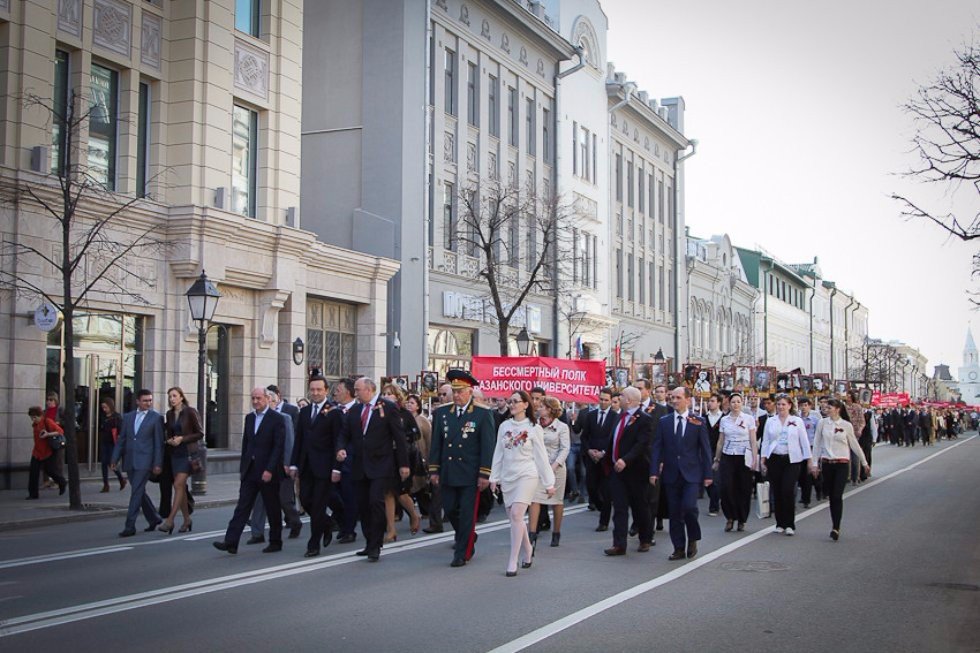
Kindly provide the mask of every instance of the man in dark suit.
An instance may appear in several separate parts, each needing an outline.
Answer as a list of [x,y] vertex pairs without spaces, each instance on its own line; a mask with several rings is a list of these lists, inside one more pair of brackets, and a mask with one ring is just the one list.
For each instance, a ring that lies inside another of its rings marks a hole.
[[345,415],[336,459],[341,463],[352,454],[351,476],[355,483],[356,496],[366,547],[357,554],[366,556],[369,562],[378,562],[386,528],[385,493],[394,489],[397,477],[406,480],[410,474],[407,443],[400,415],[395,404],[378,396],[375,382],[363,376],[355,382],[355,393],[359,403]]
[[603,552],[609,556],[625,555],[626,551],[628,528],[628,511],[632,511],[640,542],[638,552],[648,552],[653,544],[653,531],[648,502],[647,471],[649,467],[649,450],[653,424],[651,418],[640,409],[641,391],[634,387],[626,387],[621,394],[621,410],[615,423],[612,427],[608,444],[604,449],[612,466],[610,485],[613,507],[613,546]]
[[479,385],[478,381],[464,370],[449,370],[447,379],[452,387],[452,403],[441,406],[434,412],[432,436],[428,468],[432,485],[441,488],[443,508],[455,530],[454,556],[451,567],[462,567],[474,555],[476,538],[474,517],[477,511],[480,493],[488,488],[496,436],[493,417],[488,409],[475,405],[473,399],[473,388]]
[[302,411],[298,418],[296,436],[290,464],[291,477],[300,476],[300,503],[310,517],[311,534],[307,544],[306,557],[319,556],[321,540],[326,547],[332,540],[332,521],[327,514],[328,505],[337,505],[335,484],[341,479],[341,464],[336,460],[338,440],[343,426],[345,410],[338,406],[330,408],[326,405],[327,383],[323,376],[313,376],[308,383],[311,405]]
[[710,450],[708,430],[704,418],[693,415],[689,410],[691,395],[690,388],[679,386],[670,392],[675,412],[660,419],[651,452],[649,483],[653,485],[662,482],[662,491],[666,493],[670,510],[670,535],[674,550],[668,560],[691,558],[697,556],[697,542],[701,539],[697,503],[700,486],[709,487],[712,483],[712,454]]
[[[284,417],[285,434],[283,458],[284,472],[279,482],[280,505],[286,525],[290,528],[289,539],[295,539],[301,534],[302,522],[295,504],[295,490],[293,476],[288,468],[294,451],[296,421],[292,413],[298,414],[298,408],[285,403],[276,385],[272,384],[266,387],[270,409],[277,411]],[[265,508],[261,496],[256,499],[249,522],[253,534],[246,544],[263,542],[266,523]],[[292,411],[286,409],[291,407]]]
[[605,532],[608,528],[612,505],[609,483],[609,476],[611,472],[611,464],[606,456],[606,450],[612,429],[619,415],[611,408],[613,390],[607,387],[600,390],[597,409],[581,413],[579,419],[581,423],[581,445],[587,454],[584,458],[586,471],[586,483],[590,504],[600,513],[596,532]]
[[[653,432],[651,440],[656,437],[657,425],[662,417],[671,413],[673,409],[667,402],[668,390],[666,385],[658,384],[653,390],[652,396],[644,397],[642,408],[653,419]],[[663,531],[663,520],[669,518],[669,510],[667,498],[662,491],[661,483],[651,487],[649,494],[649,503],[652,517],[655,521],[657,531]],[[646,380],[645,384],[648,389],[650,383]],[[650,396],[650,391],[646,390],[646,394]]]
[[240,490],[237,504],[223,540],[213,543],[215,548],[232,554],[236,553],[241,535],[258,495],[262,495],[270,530],[269,544],[263,550],[264,554],[282,550],[282,521],[279,494],[280,485],[279,481],[283,473],[283,457],[285,438],[285,417],[269,406],[269,398],[264,387],[256,387],[251,392],[251,403],[254,411],[245,417],[240,464]]
[[110,466],[114,472],[121,458],[123,462],[123,470],[127,473],[131,489],[131,495],[124,530],[119,533],[120,538],[134,536],[137,516],[141,508],[149,524],[145,531],[153,531],[162,520],[145,491],[147,482],[151,474],[160,475],[162,468],[164,437],[164,420],[162,415],[153,409],[153,398],[151,390],[141,389],[137,394],[137,410],[124,415],[122,431],[115,444]]

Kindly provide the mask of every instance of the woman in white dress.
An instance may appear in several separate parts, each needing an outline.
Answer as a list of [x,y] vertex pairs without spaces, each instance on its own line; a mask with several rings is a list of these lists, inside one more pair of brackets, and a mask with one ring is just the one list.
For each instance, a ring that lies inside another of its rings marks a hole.
[[570,433],[568,425],[561,420],[564,411],[559,401],[555,397],[542,397],[537,413],[537,422],[542,432],[550,466],[555,476],[555,492],[551,495],[547,494],[543,485],[538,487],[529,511],[529,524],[531,528],[529,535],[533,550],[536,546],[540,512],[543,505],[546,512],[551,505],[554,513],[551,547],[559,547],[564,503],[564,495],[567,472],[565,463],[570,450]]
[[533,550],[524,520],[524,516],[540,485],[548,496],[555,496],[555,477],[549,461],[541,428],[532,422],[528,415],[531,403],[531,397],[524,391],[516,391],[507,401],[511,417],[500,425],[493,458],[490,482],[492,492],[499,484],[503,494],[505,507],[510,521],[511,550],[506,572],[507,577],[516,576],[518,559],[523,549],[524,555],[522,568],[530,568]]

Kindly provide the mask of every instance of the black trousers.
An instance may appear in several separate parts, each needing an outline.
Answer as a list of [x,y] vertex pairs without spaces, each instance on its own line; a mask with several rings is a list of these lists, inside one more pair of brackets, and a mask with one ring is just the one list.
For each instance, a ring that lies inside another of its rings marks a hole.
[[366,551],[370,554],[380,552],[386,528],[385,499],[385,494],[395,489],[395,484],[393,479],[385,477],[372,479],[366,478],[355,480],[354,485],[356,500],[359,511],[362,533],[366,542]]
[[337,500],[334,485],[330,478],[318,478],[311,473],[300,475],[300,502],[306,512],[310,517],[311,534],[307,546],[308,550],[319,550],[323,536],[331,526],[331,519],[327,514],[327,509],[332,503],[336,505]]
[[781,455],[775,454],[767,459],[768,476],[771,483],[774,503],[773,510],[775,516],[777,528],[795,528],[795,490],[799,475],[800,462],[791,463],[788,455]]
[[442,489],[441,485],[434,485],[430,482],[429,486],[430,494],[430,498],[428,506],[428,517],[430,530],[443,531],[443,516],[442,493]]
[[233,515],[226,532],[224,541],[231,546],[237,547],[242,533],[254,506],[256,499],[260,494],[264,503],[270,531],[270,543],[282,544],[282,521],[279,496],[280,483],[278,479],[274,478],[269,482],[258,481],[247,479],[241,481],[238,500]]
[[450,486],[440,484],[442,496],[443,508],[455,531],[454,559],[468,560],[472,557],[475,540],[475,525],[480,499],[475,478],[473,484],[466,486]]
[[627,544],[629,517],[631,511],[641,544],[653,542],[653,528],[648,493],[651,488],[645,477],[641,480],[628,477],[614,471],[609,478],[613,510],[613,546],[625,549]]
[[[100,442],[100,456],[102,477],[104,485],[108,485],[109,466],[114,448],[114,444],[111,439]],[[124,480],[121,470],[117,467],[114,473],[120,483]],[[54,478],[50,473],[46,472],[50,476]]]
[[61,487],[67,483],[66,479],[60,474],[58,465],[57,454],[53,454],[44,460],[40,460],[32,456],[30,460],[29,475],[29,484],[28,489],[30,498],[38,498],[39,494],[39,485],[40,471],[43,469],[45,473]]
[[806,464],[801,464],[799,478],[800,495],[801,501],[805,506],[810,504],[812,494],[815,484],[815,480],[809,470],[809,466]]
[[834,530],[839,530],[841,522],[844,490],[848,479],[849,463],[832,463],[824,461],[821,466],[824,483],[824,489],[828,496],[833,527]]
[[744,465],[744,456],[723,454],[719,466],[721,501],[722,510],[727,520],[743,523],[747,522],[750,511],[754,482],[754,476],[752,470]]

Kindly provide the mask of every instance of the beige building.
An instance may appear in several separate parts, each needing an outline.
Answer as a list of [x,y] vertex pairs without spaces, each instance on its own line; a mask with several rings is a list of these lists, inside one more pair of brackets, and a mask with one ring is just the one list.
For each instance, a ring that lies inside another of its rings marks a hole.
[[[74,319],[78,390],[62,404],[78,418],[81,461],[94,463],[98,404],[104,396],[113,398],[121,410],[131,409],[133,392],[142,386],[154,389],[156,408],[164,409],[164,390],[173,384],[183,387],[192,405],[197,403],[197,328],[191,321],[184,294],[203,268],[223,293],[208,336],[207,391],[208,441],[213,448],[238,448],[250,387],[277,382],[292,400],[305,393],[305,377],[313,367],[334,378],[357,372],[377,377],[384,373],[387,282],[399,267],[395,261],[326,244],[299,227],[303,4],[301,0],[166,0],[135,2],[119,0],[0,0],[0,187],[6,197],[18,185],[58,204],[58,171],[70,164],[98,185],[79,202],[80,230],[125,203],[133,202],[109,223],[110,241],[127,244],[149,229],[161,247],[125,257],[88,295],[84,312]],[[44,333],[28,318],[40,304],[36,296],[5,294],[0,302],[0,391],[8,400],[0,405],[0,465],[7,487],[26,467],[32,446],[26,408],[43,403],[46,391],[61,393],[62,329]],[[0,233],[5,243],[24,244],[52,256],[60,256],[58,225],[34,202],[0,204]],[[4,249],[3,270],[16,273],[60,298],[60,279],[33,254]],[[22,100],[32,94],[57,109],[71,104],[90,112],[71,147],[49,112]],[[80,285],[101,265],[95,256],[76,275]],[[305,359],[294,365],[292,344],[298,337],[305,342]]]

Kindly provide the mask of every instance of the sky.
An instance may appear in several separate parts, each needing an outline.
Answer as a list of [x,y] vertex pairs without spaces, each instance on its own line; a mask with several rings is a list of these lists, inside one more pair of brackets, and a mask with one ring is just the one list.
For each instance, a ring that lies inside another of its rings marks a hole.
[[917,162],[910,150],[914,124],[900,106],[954,61],[953,52],[980,35],[980,4],[966,0],[870,0],[811,3],[762,0],[661,2],[654,0],[601,0],[609,21],[608,60],[652,97],[683,96],[686,103],[685,134],[699,141],[697,154],[686,162],[686,223],[699,238],[727,232],[737,246],[760,246],[787,263],[810,262],[817,255],[823,274],[869,307],[870,336],[914,345],[927,357],[930,376],[935,363],[949,363],[955,377],[970,320],[980,337],[980,315],[969,302],[971,258],[976,248],[951,238],[937,226],[903,219],[892,192],[904,193],[941,213],[951,209],[971,217],[979,210],[977,193],[926,187],[900,174]]

